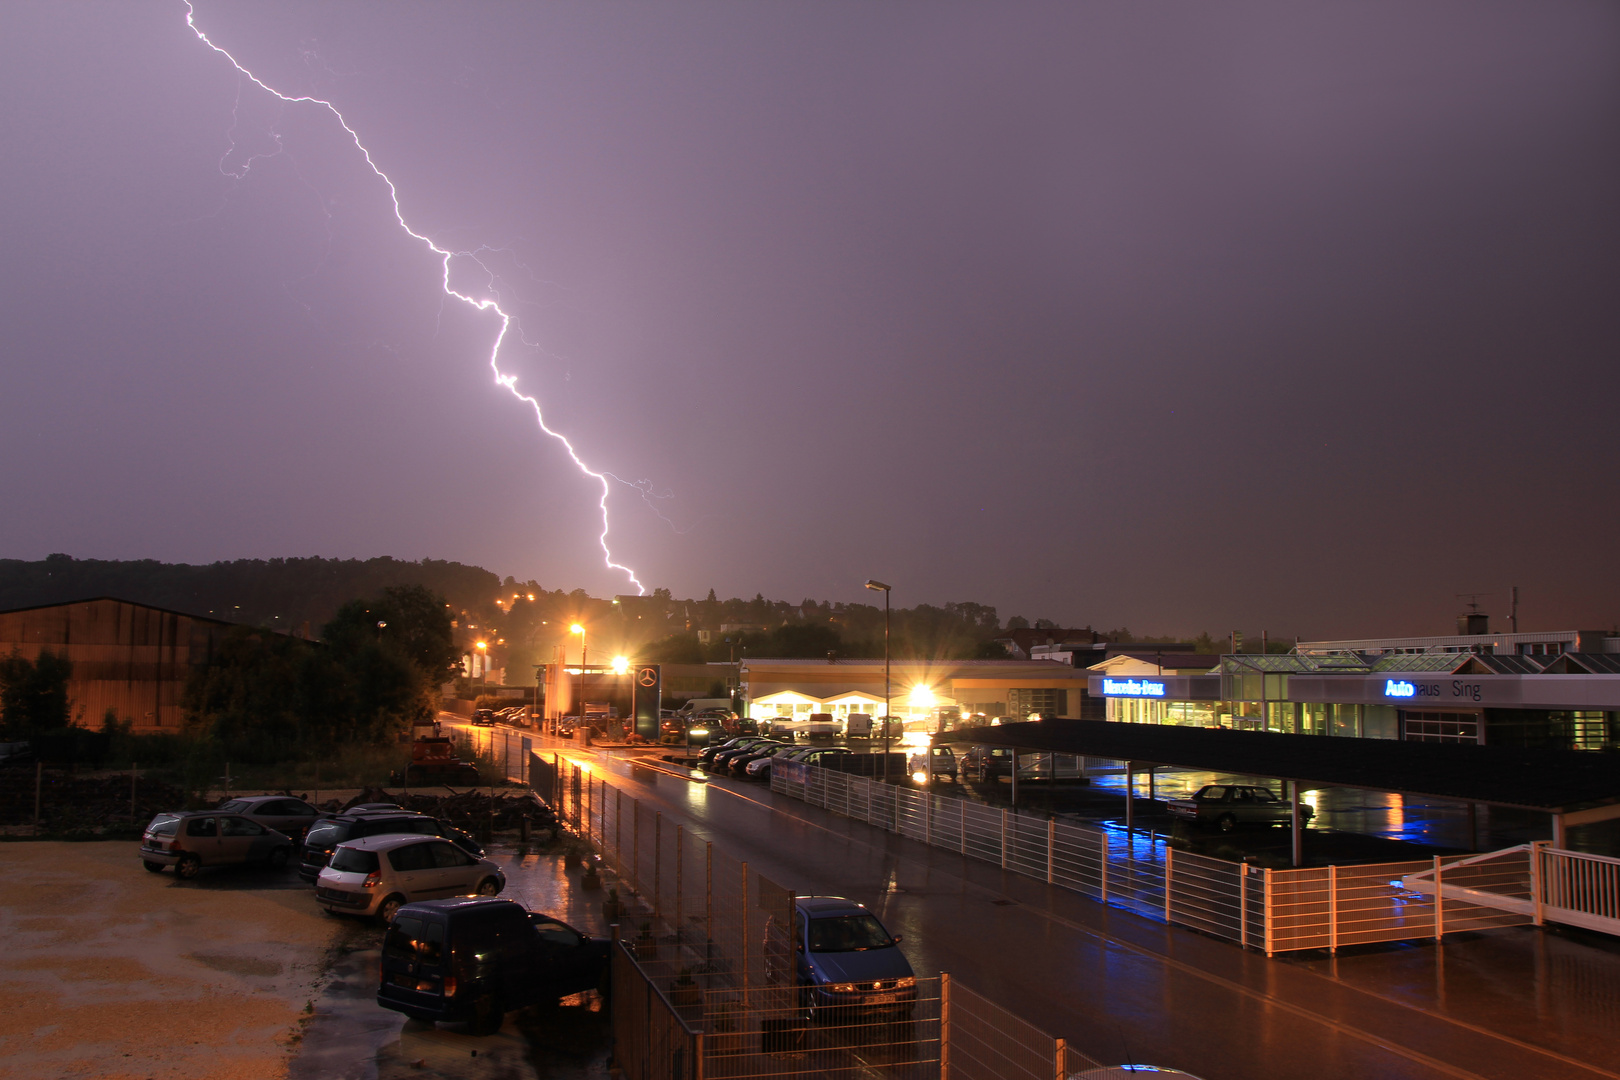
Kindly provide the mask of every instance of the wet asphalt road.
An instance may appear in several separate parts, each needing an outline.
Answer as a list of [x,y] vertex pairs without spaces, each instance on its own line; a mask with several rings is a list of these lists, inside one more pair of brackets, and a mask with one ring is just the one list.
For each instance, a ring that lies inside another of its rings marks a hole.
[[635,766],[620,752],[605,757],[546,740],[544,749],[586,760],[630,796],[797,892],[843,895],[865,902],[898,934],[920,976],[944,971],[1103,1062],[1150,1061],[1220,1080],[1482,1077],[1502,1080],[1620,1078],[1620,944],[1598,936],[1523,928],[1447,938],[1443,946],[1426,943],[1274,959],[1096,904],[1070,892],[887,834],[743,782],[697,777],[653,759]]

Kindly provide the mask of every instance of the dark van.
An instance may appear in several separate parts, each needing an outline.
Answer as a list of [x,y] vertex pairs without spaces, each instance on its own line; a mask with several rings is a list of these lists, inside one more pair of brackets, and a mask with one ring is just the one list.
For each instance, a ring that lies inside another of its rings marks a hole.
[[347,841],[372,836],[392,834],[416,834],[440,836],[477,858],[484,858],[485,851],[469,834],[445,822],[426,815],[405,811],[364,811],[356,810],[317,819],[305,835],[299,875],[302,880],[313,885],[320,873],[328,864],[337,846]]
[[546,915],[530,912],[512,900],[469,897],[410,903],[399,908],[385,935],[376,1003],[422,1021],[468,1022],[474,1034],[489,1034],[499,1029],[507,1011],[557,1000],[566,995],[604,987],[610,947],[609,941],[591,938]]

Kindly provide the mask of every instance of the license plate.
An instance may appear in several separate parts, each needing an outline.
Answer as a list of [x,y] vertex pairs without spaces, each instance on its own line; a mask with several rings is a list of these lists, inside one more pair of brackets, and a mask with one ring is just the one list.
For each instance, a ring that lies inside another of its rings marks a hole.
[[898,1000],[898,995],[894,993],[882,993],[868,996],[867,1000],[872,1003],[878,1004],[893,1003]]

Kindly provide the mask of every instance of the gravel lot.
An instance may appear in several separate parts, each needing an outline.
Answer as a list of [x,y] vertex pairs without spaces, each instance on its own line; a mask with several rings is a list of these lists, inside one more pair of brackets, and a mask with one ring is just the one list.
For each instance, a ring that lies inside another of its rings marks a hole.
[[0,886],[0,940],[6,943],[6,962],[0,968],[0,1054],[8,1078],[206,1078],[256,1080],[285,1076],[330,951],[347,928],[319,912],[295,875],[250,868],[207,870],[195,882],[180,882],[169,872],[154,875],[141,868],[133,841],[72,843],[12,842],[0,847],[5,870]]

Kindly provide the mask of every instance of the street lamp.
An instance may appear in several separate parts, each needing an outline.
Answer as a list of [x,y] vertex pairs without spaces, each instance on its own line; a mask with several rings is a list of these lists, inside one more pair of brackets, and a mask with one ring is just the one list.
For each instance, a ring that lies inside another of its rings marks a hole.
[[584,717],[584,691],[586,656],[586,628],[581,624],[576,622],[570,625],[570,633],[579,635],[581,639],[581,657],[579,681],[579,695],[576,703],[576,715],[582,724]]
[[482,681],[482,690],[487,695],[487,642],[483,641],[478,641],[475,646],[479,650],[481,675]]
[[883,592],[885,600],[885,696],[885,707],[883,721],[884,751],[883,779],[887,784],[889,776],[890,711],[890,594],[891,586],[870,578],[865,584],[866,589]]

